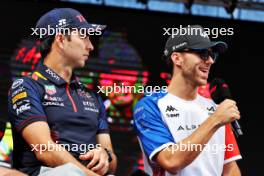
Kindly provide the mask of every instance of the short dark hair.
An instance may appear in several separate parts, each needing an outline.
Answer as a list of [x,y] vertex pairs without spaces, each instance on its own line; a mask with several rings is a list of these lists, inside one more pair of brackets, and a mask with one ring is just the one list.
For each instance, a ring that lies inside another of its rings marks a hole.
[[40,51],[42,58],[45,58],[51,50],[51,47],[54,40],[55,36],[50,36],[46,38],[45,38],[38,47],[39,52]]
[[167,56],[164,56],[164,59],[168,68],[170,73],[173,74],[173,61],[172,63],[171,55]]

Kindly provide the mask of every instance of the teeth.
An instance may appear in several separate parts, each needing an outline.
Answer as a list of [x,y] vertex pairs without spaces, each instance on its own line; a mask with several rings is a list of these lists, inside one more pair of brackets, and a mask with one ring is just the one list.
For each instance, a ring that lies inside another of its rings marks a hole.
[[210,69],[202,68],[203,69],[199,69],[204,72],[208,72],[209,70]]
[[205,73],[209,72],[208,71],[207,69],[201,69],[199,70]]

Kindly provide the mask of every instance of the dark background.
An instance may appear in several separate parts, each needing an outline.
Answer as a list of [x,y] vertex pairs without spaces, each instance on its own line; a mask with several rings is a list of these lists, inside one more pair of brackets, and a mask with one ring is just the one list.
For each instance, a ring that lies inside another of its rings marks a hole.
[[235,100],[237,101],[242,115],[240,122],[244,132],[244,136],[238,138],[238,141],[243,159],[238,162],[243,175],[262,175],[262,164],[260,160],[263,156],[261,139],[263,134],[262,129],[262,108],[264,107],[261,80],[263,80],[262,75],[263,68],[262,61],[264,59],[263,52],[263,36],[264,27],[263,23],[247,22],[238,21],[186,15],[170,14],[137,10],[113,8],[80,4],[60,3],[11,2],[6,4],[2,2],[0,6],[1,39],[0,46],[0,51],[1,95],[1,107],[0,118],[6,117],[6,94],[9,84],[8,80],[3,83],[3,78],[6,77],[9,60],[14,51],[23,37],[29,36],[32,32],[30,28],[34,26],[39,17],[44,13],[56,7],[71,7],[77,9],[86,17],[89,22],[93,22],[107,24],[109,30],[114,29],[126,29],[129,42],[135,47],[143,60],[143,63],[150,73],[150,85],[161,84],[159,76],[161,71],[168,71],[164,63],[161,58],[165,42],[168,36],[163,36],[163,27],[179,27],[179,25],[183,25],[199,24],[205,27],[213,28],[214,27],[234,28],[234,36],[221,36],[217,39],[226,41],[229,46],[228,52],[221,56],[217,63],[213,66],[210,78],[217,77],[223,78],[229,85]]

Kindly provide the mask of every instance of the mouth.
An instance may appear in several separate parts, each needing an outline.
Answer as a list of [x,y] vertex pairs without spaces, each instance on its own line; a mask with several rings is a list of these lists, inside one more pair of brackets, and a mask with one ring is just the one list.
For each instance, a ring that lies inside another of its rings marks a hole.
[[84,54],[83,56],[87,59],[88,59],[89,55],[90,54]]
[[207,79],[208,77],[210,68],[206,67],[200,67],[199,70],[203,78]]

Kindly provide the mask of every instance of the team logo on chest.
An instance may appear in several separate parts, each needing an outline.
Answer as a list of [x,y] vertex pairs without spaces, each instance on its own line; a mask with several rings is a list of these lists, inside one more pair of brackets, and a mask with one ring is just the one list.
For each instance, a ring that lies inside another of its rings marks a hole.
[[56,89],[54,85],[45,85],[45,92],[50,95],[54,95],[56,93]]
[[94,102],[88,101],[83,101],[84,110],[88,111],[97,112],[98,114],[99,110],[96,106]]
[[170,105],[169,104],[166,108],[165,113],[166,111],[166,117],[171,118],[175,118],[179,117],[179,113],[177,112],[178,110],[174,107]]
[[78,89],[77,91],[79,96],[85,98],[85,99],[89,99],[92,98],[92,97],[89,92],[83,91],[85,90]]
[[212,115],[215,111],[216,110],[214,106],[210,106],[212,107],[208,107],[206,108],[208,112],[208,115]]

